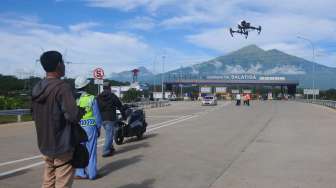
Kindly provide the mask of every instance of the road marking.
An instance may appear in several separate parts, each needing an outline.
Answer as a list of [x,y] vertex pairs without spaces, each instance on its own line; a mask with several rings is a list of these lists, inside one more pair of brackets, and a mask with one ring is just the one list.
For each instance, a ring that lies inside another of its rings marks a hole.
[[[172,120],[156,124],[155,124],[152,126],[148,127],[147,131],[145,132],[151,132],[157,129],[172,125],[186,120],[190,119],[194,117],[195,117],[197,116],[188,115],[190,116],[186,116],[182,118],[173,119],[175,120],[173,122]],[[97,145],[97,147],[103,146],[104,144],[105,143],[100,143],[102,144]],[[164,124],[164,123],[168,123],[169,124]],[[161,125],[162,126],[157,126],[157,125]]]
[[151,128],[150,130],[149,128],[147,132],[151,132],[158,129],[169,126],[174,125],[174,124],[188,120],[198,116],[199,115],[195,115],[187,117],[186,118],[175,121],[167,124]]
[[[191,115],[185,115],[183,116],[161,116],[164,117],[180,117],[178,118],[166,121],[148,126],[150,132],[151,127],[152,128],[158,127],[161,128],[166,126],[159,126],[165,124],[167,124],[168,122],[168,124],[172,122],[174,125],[176,120],[177,122],[175,123],[181,122],[183,122],[178,120],[183,120],[185,118],[192,119],[188,117],[193,116]],[[0,163],[0,167],[3,166],[12,164],[22,162],[29,160],[37,159],[42,157],[42,155],[37,155],[35,156],[29,157],[21,159],[11,161]],[[231,102],[228,102],[223,105],[218,106],[218,107],[206,110],[206,111],[195,113],[196,116],[205,114],[206,113],[214,111],[222,107],[226,106]],[[106,139],[104,138],[102,138],[98,140],[98,142],[102,142]],[[148,115],[147,117],[149,117]],[[155,128],[154,130],[156,130]]]
[[29,165],[19,168],[12,170],[6,172],[0,173],[0,178],[5,176],[13,174],[20,171],[29,169],[40,165],[44,164],[44,161],[39,162],[35,163],[34,163],[30,165]]
[[[4,166],[8,165],[22,162],[35,159],[43,157],[43,155],[38,155],[30,157],[29,157],[16,160],[0,163],[0,167],[3,166]],[[182,116],[182,117],[174,119],[159,123],[153,125],[148,127],[149,128],[153,127],[167,123],[168,123],[179,120],[180,119],[187,117],[188,116]],[[98,143],[102,142],[106,139],[104,138],[102,138],[98,140]]]
[[192,115],[186,115],[188,116],[183,116],[178,118],[166,121],[160,123],[154,124],[150,126],[147,127],[149,128],[156,127],[157,126],[168,123],[180,120],[181,119],[191,116]]
[[19,126],[26,126],[24,127],[28,126],[32,126],[34,125],[33,121],[27,121],[25,122],[19,122],[21,123],[16,122],[3,124],[0,124],[0,128],[8,127]]
[[[186,116],[182,118],[174,119],[174,121],[167,121],[168,124],[159,123],[154,125],[162,125],[160,126],[155,126],[147,130],[149,131],[146,132],[151,132],[158,129],[169,126],[173,125],[180,122],[185,121],[192,118],[197,117],[197,115],[194,115],[190,116]],[[41,162],[33,163],[33,164],[22,167],[5,172],[1,173],[0,174],[0,178],[17,172],[31,168],[44,164],[44,161],[39,161]],[[16,161],[20,161],[29,160],[29,158],[25,158],[25,159],[16,160]],[[97,147],[100,147],[104,145],[104,143],[100,143],[102,144],[97,145]],[[42,156],[35,156],[33,157],[29,157],[32,158],[37,158]],[[11,160],[11,164],[16,162],[12,161]],[[103,140],[102,138],[101,140]],[[8,161],[7,163],[9,163]]]
[[36,155],[36,156],[24,158],[22,159],[12,161],[0,163],[0,166],[3,166],[15,163],[23,162],[24,161],[31,160],[35,159],[40,158],[43,156],[41,155]]
[[182,116],[180,115],[148,115],[145,117],[154,118],[172,118],[177,117],[177,118]]
[[[168,124],[164,124],[162,123],[156,124],[154,125],[159,125],[161,124],[161,126],[155,126],[147,130],[149,131],[146,132],[151,132],[158,129],[169,126],[173,125],[180,122],[185,121],[192,118],[196,117],[198,116],[194,115],[192,116],[187,116],[183,118],[174,119],[174,121],[169,121]],[[22,167],[5,172],[1,173],[0,174],[0,178],[17,172],[31,168],[44,164],[44,161],[39,161],[41,162],[33,163],[33,164]],[[26,159],[15,160],[20,162],[25,160],[29,160],[29,158],[24,158]],[[41,155],[39,156],[29,157],[32,158],[37,158],[42,157]],[[104,145],[104,143],[100,143],[102,144],[97,145],[97,147],[100,147]],[[15,163],[15,161],[10,161],[12,162],[6,162],[11,164],[14,163]],[[103,140],[102,138],[101,141]]]
[[[179,118],[167,121],[161,123],[155,124],[148,129],[147,132],[152,132],[158,129],[173,125],[199,116],[200,115],[189,115],[187,116],[183,116]],[[17,172],[31,168],[44,164],[44,161],[39,161],[41,162],[33,163],[33,164],[22,167],[5,172],[1,173],[0,174],[0,178]],[[207,112],[214,111],[229,104],[230,103],[226,103],[226,104],[210,110],[205,111]],[[27,158],[18,160],[15,161],[20,161],[29,160],[29,158]],[[102,144],[97,145],[97,147],[100,147],[104,145],[104,143],[100,143]],[[10,162],[5,162],[11,164],[16,162],[12,161]],[[103,138],[99,140],[97,141],[100,142],[104,140]],[[32,158],[36,157],[37,158],[42,156],[36,156],[32,157],[29,157]]]
[[[16,160],[6,162],[0,163],[0,167],[3,166],[4,166],[8,165],[22,162],[30,160],[39,159],[37,158],[41,158],[44,156],[42,155],[38,155],[30,157],[29,157]],[[98,143],[104,141],[105,139],[103,138],[101,139],[100,140],[99,138]]]

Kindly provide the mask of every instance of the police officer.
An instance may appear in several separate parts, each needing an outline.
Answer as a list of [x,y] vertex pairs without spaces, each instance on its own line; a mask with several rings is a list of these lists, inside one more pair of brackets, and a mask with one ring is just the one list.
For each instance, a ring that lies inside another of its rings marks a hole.
[[78,95],[79,97],[76,102],[79,107],[84,108],[86,112],[80,121],[80,125],[82,126],[86,133],[88,137],[88,141],[85,143],[89,153],[89,162],[88,166],[84,169],[76,169],[75,176],[76,179],[88,179],[92,180],[96,178],[97,174],[97,141],[100,134],[101,118],[97,102],[94,95],[89,94],[87,90],[88,86],[90,82],[86,77],[81,76],[76,78],[75,83],[75,87],[78,91]]

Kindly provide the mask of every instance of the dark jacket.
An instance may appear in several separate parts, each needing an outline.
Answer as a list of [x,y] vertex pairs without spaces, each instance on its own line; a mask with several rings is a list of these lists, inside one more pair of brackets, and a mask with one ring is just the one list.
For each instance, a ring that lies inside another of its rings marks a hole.
[[76,124],[79,122],[81,114],[78,109],[70,86],[60,79],[44,79],[35,85],[32,92],[32,109],[33,119],[35,122],[38,142],[38,146],[42,154],[47,156],[54,157],[74,150],[71,138],[71,124]]
[[122,114],[124,114],[122,104],[118,97],[113,93],[107,90],[104,90],[98,97],[98,104],[101,115],[103,121],[113,121],[117,120],[116,110],[119,109]]

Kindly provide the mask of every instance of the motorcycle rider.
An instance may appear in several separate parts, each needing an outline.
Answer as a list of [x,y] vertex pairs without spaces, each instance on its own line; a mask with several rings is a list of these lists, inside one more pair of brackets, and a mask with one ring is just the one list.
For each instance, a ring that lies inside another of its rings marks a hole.
[[102,157],[107,157],[112,156],[115,150],[113,146],[114,127],[117,120],[117,115],[116,110],[118,109],[121,113],[124,118],[123,106],[122,103],[118,97],[113,93],[111,91],[111,84],[108,82],[104,82],[103,85],[103,91],[98,97],[98,103],[99,109],[101,113],[102,119],[102,124],[105,130],[105,142],[104,144]]

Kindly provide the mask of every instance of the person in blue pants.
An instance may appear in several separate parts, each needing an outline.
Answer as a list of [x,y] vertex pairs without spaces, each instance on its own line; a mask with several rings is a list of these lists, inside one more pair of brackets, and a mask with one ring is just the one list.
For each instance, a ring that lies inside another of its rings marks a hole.
[[88,141],[84,143],[88,149],[89,155],[89,163],[86,168],[76,169],[75,176],[76,179],[87,179],[94,180],[97,176],[97,142],[99,135],[100,137],[101,118],[99,110],[97,101],[94,95],[87,93],[87,87],[90,82],[87,78],[83,77],[78,77],[75,81],[75,88],[79,90],[78,94],[80,95],[76,102],[78,106],[85,109],[85,113],[81,120],[80,119],[80,124],[85,131],[88,137]]

